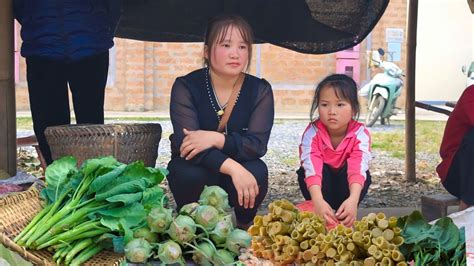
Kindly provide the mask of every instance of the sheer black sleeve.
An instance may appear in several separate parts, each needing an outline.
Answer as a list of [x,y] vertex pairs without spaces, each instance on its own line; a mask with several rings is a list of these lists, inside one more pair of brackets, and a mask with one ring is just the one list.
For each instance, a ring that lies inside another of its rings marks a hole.
[[[197,111],[193,97],[186,82],[183,78],[178,78],[173,85],[171,93],[170,106],[170,115],[174,133],[171,138],[171,148],[174,156],[179,156],[179,150],[184,138],[183,128],[190,130],[200,130],[199,120],[197,115]],[[228,157],[227,155],[220,150],[215,148],[210,148],[198,154],[192,159],[190,161],[195,164],[204,166],[211,169],[218,171],[223,163]]]
[[223,152],[229,155],[236,160],[248,160],[260,158],[266,154],[267,150],[267,146],[274,120],[274,102],[272,89],[270,84],[266,80],[261,80],[257,88],[256,99],[253,107],[248,125],[248,131],[244,134],[240,134],[237,132],[232,132],[226,136]]

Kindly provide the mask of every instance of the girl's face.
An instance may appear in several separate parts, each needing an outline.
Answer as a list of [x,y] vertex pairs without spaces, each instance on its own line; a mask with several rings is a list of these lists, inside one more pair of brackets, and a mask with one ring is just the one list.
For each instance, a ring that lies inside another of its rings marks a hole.
[[330,135],[337,134],[345,134],[348,124],[351,120],[354,114],[352,107],[349,101],[337,97],[335,89],[331,86],[326,86],[321,89],[318,108],[319,116],[320,121],[325,125]]
[[205,51],[205,57],[209,60],[211,69],[219,75],[233,77],[240,74],[248,64],[249,47],[242,37],[239,30],[233,26],[230,26],[227,31],[225,37],[218,36],[216,40],[218,42],[213,45],[211,52],[206,46]]

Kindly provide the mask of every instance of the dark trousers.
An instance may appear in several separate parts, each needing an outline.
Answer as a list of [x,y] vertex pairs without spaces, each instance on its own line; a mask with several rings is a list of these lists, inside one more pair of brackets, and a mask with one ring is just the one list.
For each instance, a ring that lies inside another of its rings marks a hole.
[[452,162],[446,178],[443,184],[447,191],[469,205],[474,205],[474,128],[472,128],[465,135],[461,144],[458,149]]
[[[347,164],[337,171],[335,171],[328,166],[330,165],[324,164],[323,168],[321,189],[323,197],[328,204],[336,211],[344,201],[349,197],[350,193],[349,186],[347,178]],[[306,184],[304,180],[305,178],[305,173],[303,167],[300,167],[297,171],[299,185],[303,195],[306,200],[311,200],[311,196]],[[366,173],[367,177],[359,199],[359,204],[367,193],[369,187],[371,183],[371,176],[368,170]]]
[[180,157],[174,157],[168,164],[169,175],[167,177],[171,191],[176,202],[178,210],[184,205],[193,202],[197,202],[204,186],[217,185],[221,187],[228,193],[229,203],[234,209],[238,223],[247,224],[252,221],[255,216],[260,205],[265,197],[268,190],[268,169],[264,162],[258,159],[249,161],[241,162],[242,166],[255,176],[259,189],[259,193],[255,200],[254,208],[250,208],[246,209],[238,204],[237,193],[230,176],[219,173],[200,166],[197,166]]
[[60,61],[56,61],[45,58],[32,56],[26,58],[28,88],[34,131],[38,141],[41,152],[43,155],[47,164],[52,162],[51,151],[44,134],[45,129],[50,126],[70,124],[70,111],[68,89],[68,84],[72,94],[72,100],[77,124],[91,123],[90,124],[104,124],[104,95],[107,78],[109,59],[107,51],[98,55],[85,58],[78,61],[67,63]]

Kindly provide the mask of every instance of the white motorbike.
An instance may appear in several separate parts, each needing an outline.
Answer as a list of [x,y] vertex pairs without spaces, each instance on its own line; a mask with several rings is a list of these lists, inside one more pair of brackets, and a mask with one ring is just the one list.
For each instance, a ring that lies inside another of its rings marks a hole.
[[394,63],[382,60],[382,58],[385,53],[383,49],[379,48],[378,50],[372,52],[371,61],[376,67],[382,68],[384,72],[376,74],[369,83],[360,89],[359,95],[368,99],[368,110],[366,120],[365,122],[367,127],[373,126],[380,116],[382,126],[389,121],[390,117],[395,114],[396,101],[401,94],[403,83],[402,77],[404,77],[403,71]]

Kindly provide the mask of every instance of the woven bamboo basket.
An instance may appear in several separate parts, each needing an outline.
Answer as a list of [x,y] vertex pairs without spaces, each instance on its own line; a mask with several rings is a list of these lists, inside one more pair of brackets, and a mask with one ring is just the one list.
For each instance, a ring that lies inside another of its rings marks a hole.
[[143,160],[146,166],[154,167],[158,154],[158,148],[162,130],[160,124],[118,124],[84,125],[69,125],[48,127],[44,132],[51,150],[53,160],[66,156],[74,156],[78,161],[78,165],[81,165],[83,161],[94,157],[112,155],[119,161],[125,163],[130,163],[139,160]]
[[[0,198],[0,242],[6,247],[15,252],[30,262],[36,265],[56,265],[52,259],[53,254],[46,250],[29,250],[16,244],[13,240],[27,225],[42,208],[42,201],[39,196],[39,190],[34,185],[28,190],[23,192],[10,194],[4,197]],[[125,259],[122,255],[108,251],[103,251],[88,261],[85,265],[118,265]]]

